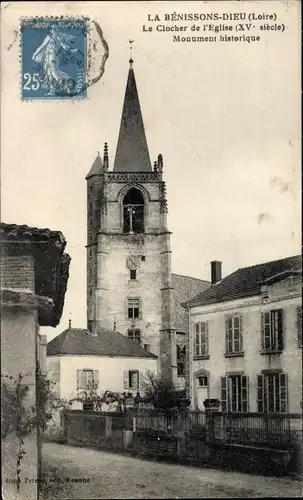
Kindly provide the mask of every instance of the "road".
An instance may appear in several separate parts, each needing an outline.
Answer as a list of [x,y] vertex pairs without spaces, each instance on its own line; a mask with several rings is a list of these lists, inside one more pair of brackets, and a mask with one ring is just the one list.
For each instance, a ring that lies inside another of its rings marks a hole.
[[171,464],[139,459],[128,456],[98,451],[93,449],[74,447],[52,443],[44,443],[43,448],[43,468],[55,482],[47,481],[43,488],[42,500],[65,499],[90,499],[167,498],[260,497],[297,497],[302,495],[302,485],[300,481],[289,478],[280,478],[256,476],[234,472],[211,469],[207,469]]

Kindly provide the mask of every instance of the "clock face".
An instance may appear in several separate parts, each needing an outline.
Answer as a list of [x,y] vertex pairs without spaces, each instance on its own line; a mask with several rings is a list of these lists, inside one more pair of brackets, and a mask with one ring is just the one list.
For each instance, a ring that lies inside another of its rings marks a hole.
[[131,270],[137,270],[140,266],[140,257],[136,256],[129,256],[127,259],[126,264],[128,269]]

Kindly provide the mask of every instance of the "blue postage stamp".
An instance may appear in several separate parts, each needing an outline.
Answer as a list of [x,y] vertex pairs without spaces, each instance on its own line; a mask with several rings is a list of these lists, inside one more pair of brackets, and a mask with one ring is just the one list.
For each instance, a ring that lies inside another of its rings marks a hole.
[[22,100],[43,100],[87,98],[87,83],[86,79],[87,65],[87,19],[41,18],[29,18],[21,20],[21,63],[22,67],[21,96]]

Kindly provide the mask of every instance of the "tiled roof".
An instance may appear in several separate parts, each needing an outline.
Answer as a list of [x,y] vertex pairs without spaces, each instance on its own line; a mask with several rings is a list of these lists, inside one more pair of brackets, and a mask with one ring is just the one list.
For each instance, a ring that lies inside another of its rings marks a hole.
[[274,276],[289,270],[299,271],[302,267],[301,255],[290,257],[243,268],[237,270],[218,283],[212,286],[205,291],[197,295],[186,303],[191,306],[220,302],[248,296],[259,295],[261,292],[261,287],[264,281]]
[[8,241],[12,242],[17,241],[29,241],[42,242],[44,241],[57,242],[65,246],[66,241],[61,231],[56,231],[45,228],[30,227],[26,225],[9,224],[9,223],[0,222],[0,235],[2,241]]
[[39,326],[50,326],[54,327],[58,325],[62,314],[63,307],[69,274],[70,256],[64,252],[66,241],[61,231],[56,231],[44,228],[31,227],[27,225],[8,224],[0,221],[0,231],[1,253],[3,259],[6,256],[27,254],[29,252],[33,256],[35,264],[35,294],[42,297],[46,297],[52,299],[54,304],[51,310],[41,307],[39,309]]
[[188,326],[186,320],[186,312],[181,304],[187,301],[198,294],[198,293],[203,291],[210,287],[210,282],[196,278],[194,278],[177,274],[172,274],[172,287],[174,288],[173,293],[173,327],[180,333],[188,333]]
[[77,328],[69,328],[56,337],[47,344],[47,355],[87,355],[98,356],[119,357],[142,358],[152,358],[157,359],[157,356],[140,347],[137,343],[117,332],[99,328],[96,336],[92,336],[89,330]]

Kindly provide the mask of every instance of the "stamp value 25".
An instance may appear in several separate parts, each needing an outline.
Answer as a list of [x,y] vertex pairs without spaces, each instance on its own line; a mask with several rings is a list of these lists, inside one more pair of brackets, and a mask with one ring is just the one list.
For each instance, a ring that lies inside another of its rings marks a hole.
[[22,66],[21,99],[26,100],[46,100],[83,98],[87,97],[87,19],[41,18],[29,18],[21,20],[21,62]]

